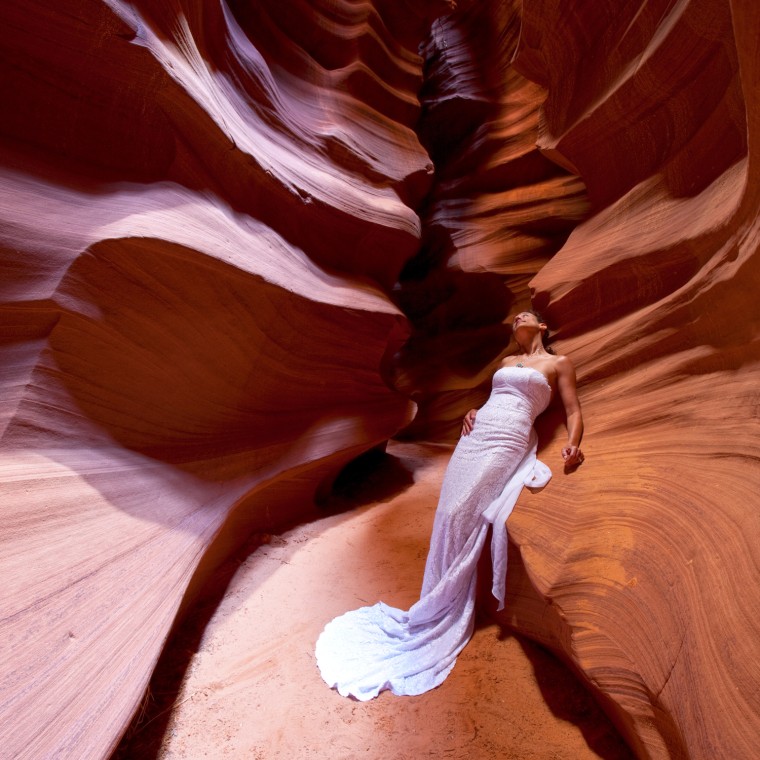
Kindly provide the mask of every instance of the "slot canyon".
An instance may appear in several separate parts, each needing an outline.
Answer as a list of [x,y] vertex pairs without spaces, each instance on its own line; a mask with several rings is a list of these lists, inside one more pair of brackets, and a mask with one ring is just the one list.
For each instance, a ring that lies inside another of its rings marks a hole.
[[[2,495],[0,755],[10,758],[145,758],[137,733],[143,711],[164,734],[161,758],[451,758],[753,760],[760,740],[760,392],[760,4],[752,0],[228,0],[7,0],[0,7],[0,269],[0,491]],[[539,456],[555,473],[546,489],[522,494],[510,522],[506,609],[479,595],[478,631],[446,683],[426,695],[352,703],[326,688],[314,664],[313,642],[328,619],[377,596],[407,606],[416,599],[442,473],[466,411],[486,400],[495,363],[515,347],[509,316],[532,305],[547,317],[556,350],[573,358],[586,425],[584,465],[569,475],[561,470],[564,414],[556,403],[539,419]],[[517,680],[546,702],[553,727],[522,719]],[[278,735],[276,709],[314,732],[305,746]],[[161,679],[186,680],[161,707]],[[487,690],[481,726],[464,713]],[[271,732],[270,748],[245,730],[247,721]],[[502,730],[525,734],[519,747],[497,736]],[[364,731],[342,735],[329,718]]]

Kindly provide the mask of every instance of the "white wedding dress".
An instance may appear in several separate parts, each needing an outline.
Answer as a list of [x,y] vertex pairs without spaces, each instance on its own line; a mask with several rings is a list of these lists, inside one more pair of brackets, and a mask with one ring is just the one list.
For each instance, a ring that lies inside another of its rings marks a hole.
[[501,610],[504,604],[507,558],[506,521],[524,485],[541,488],[551,477],[550,469],[536,459],[536,436],[532,423],[550,402],[551,389],[543,373],[530,367],[503,367],[494,374],[491,396],[477,414],[473,432],[460,438],[447,468],[435,517],[420,599],[406,612],[381,603],[349,612],[329,622],[316,643],[316,657],[323,679],[340,693],[366,702],[387,688],[397,695],[417,695],[438,686],[445,679],[473,631],[477,564],[490,525],[492,525],[493,591]]

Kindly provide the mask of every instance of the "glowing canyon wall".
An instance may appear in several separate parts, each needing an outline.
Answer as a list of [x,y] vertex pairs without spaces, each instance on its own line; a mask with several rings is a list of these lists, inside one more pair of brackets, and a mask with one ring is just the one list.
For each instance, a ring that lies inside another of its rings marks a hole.
[[136,711],[178,608],[216,560],[250,530],[270,530],[313,512],[313,494],[358,453],[383,442],[411,420],[415,406],[385,380],[389,352],[408,332],[405,318],[387,295],[405,262],[419,248],[420,220],[412,209],[431,185],[432,166],[414,131],[422,64],[415,48],[429,25],[423,4],[329,5],[269,2],[65,2],[3,4],[2,237],[2,317],[3,637],[2,746],[16,757],[96,757],[108,753]]
[[548,90],[539,125],[538,143],[545,154],[584,179],[592,212],[533,280],[534,301],[560,328],[561,346],[576,359],[589,434],[586,440],[589,467],[529,500],[509,524],[526,571],[515,578],[511,623],[566,654],[611,709],[628,741],[639,757],[713,758],[752,757],[760,730],[758,647],[758,549],[754,537],[760,534],[757,370],[760,357],[760,314],[756,306],[760,272],[759,244],[760,68],[755,42],[760,23],[759,7],[750,2],[650,3],[621,7],[616,3],[576,3],[524,2],[516,69]]
[[173,621],[213,565],[250,530],[271,530],[318,513],[313,503],[346,461],[394,436],[449,438],[463,410],[482,396],[490,365],[510,339],[503,319],[532,300],[558,328],[558,346],[576,361],[587,426],[585,465],[570,477],[559,472],[557,413],[542,424],[543,457],[556,472],[550,488],[523,499],[509,523],[514,547],[506,623],[548,645],[576,668],[641,758],[751,758],[760,729],[759,669],[757,400],[760,166],[760,62],[755,51],[760,12],[750,0],[553,1],[462,3],[452,15],[444,2],[106,1],[14,2],[0,9],[3,119],[0,123],[0,331],[3,619],[0,740],[13,757],[107,757],[136,710]]

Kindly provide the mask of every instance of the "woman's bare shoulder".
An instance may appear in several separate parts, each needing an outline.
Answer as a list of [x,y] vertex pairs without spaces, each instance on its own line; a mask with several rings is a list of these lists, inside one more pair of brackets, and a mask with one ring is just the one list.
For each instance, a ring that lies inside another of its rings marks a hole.
[[570,358],[565,355],[555,355],[553,358],[553,365],[558,374],[571,373],[575,374],[575,366]]

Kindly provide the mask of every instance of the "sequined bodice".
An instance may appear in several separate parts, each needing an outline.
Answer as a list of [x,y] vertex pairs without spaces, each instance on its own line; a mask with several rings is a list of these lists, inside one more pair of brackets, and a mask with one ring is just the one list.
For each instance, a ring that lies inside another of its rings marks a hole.
[[551,398],[551,388],[544,374],[535,368],[529,367],[518,367],[512,366],[499,368],[493,376],[492,391],[488,404],[501,405],[505,403],[513,404],[514,411],[529,415],[531,423],[547,407]]

